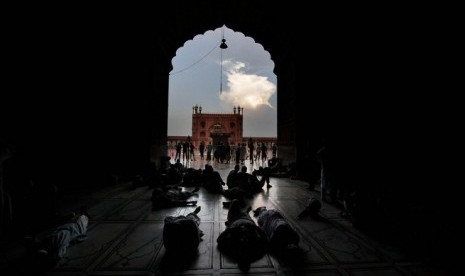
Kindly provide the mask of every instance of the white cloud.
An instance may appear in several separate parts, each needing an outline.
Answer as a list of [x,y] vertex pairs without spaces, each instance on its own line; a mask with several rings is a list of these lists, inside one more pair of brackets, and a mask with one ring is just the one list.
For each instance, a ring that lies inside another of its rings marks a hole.
[[263,105],[273,108],[269,101],[270,99],[276,91],[276,85],[269,81],[267,77],[261,76],[254,74],[248,74],[241,71],[246,67],[246,63],[235,61],[235,62],[228,60],[223,62],[223,66],[227,68],[227,85],[229,89],[220,95],[220,100],[224,103],[230,104],[236,106],[238,105],[248,109],[256,109],[258,106]]

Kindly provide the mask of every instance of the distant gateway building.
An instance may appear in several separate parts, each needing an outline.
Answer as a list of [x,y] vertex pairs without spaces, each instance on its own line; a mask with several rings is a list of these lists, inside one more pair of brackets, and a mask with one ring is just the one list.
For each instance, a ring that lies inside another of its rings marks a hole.
[[272,143],[276,143],[277,137],[243,137],[243,108],[234,106],[232,114],[210,113],[202,113],[202,106],[193,106],[192,123],[192,136],[188,138],[188,136],[168,136],[167,139],[169,148],[181,141],[185,141],[189,138],[194,145],[197,151],[202,140],[207,146],[211,141],[214,146],[219,143],[236,145],[239,143],[247,143],[250,138],[255,142],[265,142],[270,148]]

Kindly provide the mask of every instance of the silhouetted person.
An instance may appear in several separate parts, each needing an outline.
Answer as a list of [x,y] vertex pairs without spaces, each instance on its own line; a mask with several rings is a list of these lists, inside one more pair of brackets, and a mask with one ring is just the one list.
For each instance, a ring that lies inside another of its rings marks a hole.
[[252,139],[253,138],[249,138],[248,146],[249,148],[249,152],[250,164],[253,164],[254,158],[254,143]]
[[182,146],[183,158],[183,162],[185,161],[189,161],[189,156],[190,146],[188,141],[185,141]]
[[264,206],[258,208],[254,210],[254,216],[256,216],[258,224],[261,228],[266,234],[268,238],[270,245],[270,249],[273,253],[277,253],[284,254],[289,249],[293,249],[297,248],[300,240],[299,236],[292,226],[289,223],[282,215],[280,212],[274,209],[268,209]]
[[261,146],[261,153],[262,157],[261,155],[262,162],[265,162],[267,159],[267,153],[268,149],[266,145],[267,144],[263,142]]
[[50,268],[66,255],[67,250],[70,245],[77,242],[81,242],[87,239],[87,229],[89,221],[89,216],[85,208],[81,206],[81,213],[78,215],[71,218],[69,222],[63,224],[55,228],[42,239],[41,240],[31,237],[26,238],[30,242],[29,246],[35,251],[36,264],[39,270]]
[[326,197],[329,190],[330,198],[331,202],[335,202],[336,198],[336,192],[335,183],[333,183],[334,178],[333,174],[334,172],[333,170],[334,156],[331,156],[330,149],[323,145],[317,152],[317,157],[321,167],[320,181],[321,189],[321,201],[327,201]]
[[196,161],[194,152],[195,148],[194,144],[192,143],[191,142],[189,146],[190,150],[190,157],[191,161]]
[[213,193],[217,193],[222,194],[223,192],[223,186],[227,184],[222,180],[222,179],[220,175],[217,171],[214,171],[212,166],[207,164],[206,164],[204,169],[202,173],[203,185],[208,192]]
[[174,158],[175,160],[179,160],[181,157],[182,146],[181,143],[178,142],[176,145],[176,153]]
[[204,160],[204,158],[205,144],[203,141],[200,143],[199,150],[201,158],[201,160]]
[[227,177],[227,181],[226,182],[229,189],[233,188],[234,187],[238,186],[237,179],[237,173],[239,172],[240,166],[239,164],[236,164],[233,170],[230,171]]
[[207,161],[211,161],[212,157],[211,155],[213,148],[212,142],[209,142],[208,146],[207,144]]
[[236,164],[239,164],[241,160],[240,161],[241,157],[241,147],[240,143],[239,143],[236,148],[235,151],[235,160]]
[[238,261],[239,267],[244,269],[248,269],[251,263],[259,259],[264,256],[267,250],[267,239],[266,235],[261,228],[257,226],[248,213],[251,210],[250,205],[246,212],[242,210],[240,202],[237,199],[232,201],[228,213],[226,224],[226,229],[221,233],[217,239],[218,247],[221,251]]
[[257,143],[256,152],[256,154],[254,158],[257,162],[259,162],[261,158],[261,144],[259,143]]
[[172,166],[175,168],[180,172],[181,172],[181,173],[185,171],[186,168],[185,167],[181,162],[180,159],[176,159],[176,161],[174,165]]
[[184,216],[183,215],[177,216],[169,216],[164,219],[163,238],[164,247],[169,251],[179,254],[187,255],[190,253],[195,252],[204,234],[199,228],[200,223],[200,219],[197,214],[200,212],[201,208],[199,205],[194,211]]
[[187,169],[186,169],[184,174],[183,175],[183,179],[182,186],[189,187],[195,186],[196,187],[201,186],[203,181],[202,178],[202,170],[200,169],[189,168]]

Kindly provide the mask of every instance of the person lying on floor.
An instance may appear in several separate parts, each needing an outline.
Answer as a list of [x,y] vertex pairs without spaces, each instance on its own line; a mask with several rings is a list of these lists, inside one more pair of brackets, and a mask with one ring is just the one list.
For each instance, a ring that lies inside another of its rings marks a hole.
[[197,214],[200,212],[201,208],[199,205],[194,211],[184,216],[183,215],[177,216],[168,216],[164,219],[163,238],[164,247],[170,252],[180,253],[184,255],[188,255],[196,251],[204,233],[199,229],[200,219]]
[[217,239],[218,249],[238,261],[240,267],[247,269],[253,261],[257,260],[264,256],[267,250],[267,239],[266,235],[261,228],[256,225],[252,218],[248,214],[251,210],[250,205],[246,211],[242,210],[239,200],[235,199],[231,203],[227,218],[225,231],[222,232]]
[[293,249],[298,248],[300,237],[294,229],[282,215],[280,212],[274,209],[268,209],[264,206],[258,208],[253,211],[254,215],[257,219],[258,224],[263,231],[265,232],[269,241],[269,247],[271,252],[276,253],[285,253],[289,249]]
[[42,238],[40,239],[28,236],[26,240],[29,244],[29,249],[33,250],[36,258],[37,264],[41,268],[52,266],[65,256],[68,248],[71,244],[83,241],[87,239],[87,229],[89,221],[89,216],[85,208],[81,207],[80,215],[74,215],[68,222],[54,228]]
[[198,201],[188,201],[187,199],[195,195],[198,195],[199,188],[196,188],[192,191],[182,191],[182,188],[175,186],[168,186],[161,188],[154,188],[152,195],[152,208],[153,210],[161,208],[173,207],[182,206],[196,205]]
[[322,206],[321,202],[317,199],[313,197],[311,197],[307,205],[303,211],[296,217],[299,219],[301,219],[307,216],[309,216],[312,218],[320,218],[319,213],[320,210]]
[[223,196],[230,200],[232,200],[237,199],[242,200],[247,197],[250,197],[254,194],[251,194],[242,188],[240,187],[234,187],[223,191]]

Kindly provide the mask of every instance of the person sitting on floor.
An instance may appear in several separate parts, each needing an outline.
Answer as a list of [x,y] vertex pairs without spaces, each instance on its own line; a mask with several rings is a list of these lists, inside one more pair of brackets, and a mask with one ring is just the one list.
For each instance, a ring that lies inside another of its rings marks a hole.
[[267,184],[267,188],[271,188],[272,187],[270,184],[270,172],[271,174],[270,168],[266,167],[264,169],[261,165],[258,170],[253,169],[255,170],[252,173],[252,175],[257,176],[261,176],[261,177],[260,181],[264,183],[265,181]]
[[178,216],[168,216],[164,219],[163,238],[164,247],[165,247],[167,251],[174,252],[178,254],[181,253],[186,255],[195,252],[204,234],[202,230],[199,229],[200,219],[197,214],[200,212],[201,208],[199,205],[194,211],[185,216],[182,215]]
[[226,182],[229,189],[239,186],[238,182],[237,181],[237,177],[236,177],[239,172],[240,168],[240,165],[238,164],[236,164],[233,170],[230,171],[227,177],[227,181]]
[[200,188],[195,188],[192,192],[188,191],[182,191],[182,188],[177,186],[168,186],[161,188],[154,188],[152,195],[152,210],[155,210],[161,208],[173,207],[182,206],[197,205],[197,201],[188,201],[187,199],[192,196],[196,195]]
[[220,175],[216,170],[215,172],[213,168],[210,164],[206,164],[204,169],[202,173],[203,185],[207,191],[211,193],[222,194],[224,190],[223,188],[226,184],[222,179]]
[[253,211],[254,215],[257,219],[258,224],[262,230],[266,233],[270,244],[270,250],[274,253],[283,253],[290,249],[297,248],[300,240],[300,237],[294,229],[282,215],[281,213],[274,209],[268,209],[264,206],[258,208]]
[[[240,171],[236,176],[237,182],[239,187],[243,189],[250,194],[254,194],[260,192],[266,180],[267,179],[263,178],[259,180],[256,175],[253,175],[249,173],[247,173],[247,168],[246,166],[242,166]],[[271,187],[271,185],[267,185],[267,189]]]
[[225,231],[222,232],[217,239],[218,246],[219,250],[237,260],[241,268],[248,269],[250,265],[250,263],[263,257],[267,250],[267,239],[266,235],[261,228],[257,226],[248,213],[251,211],[251,207],[249,206],[246,212],[242,210],[239,200],[235,199],[231,203],[227,218]]
[[203,182],[202,175],[202,170],[200,169],[188,168],[185,171],[184,175],[183,173],[183,179],[182,186],[187,187],[198,187],[202,185],[202,180]]

